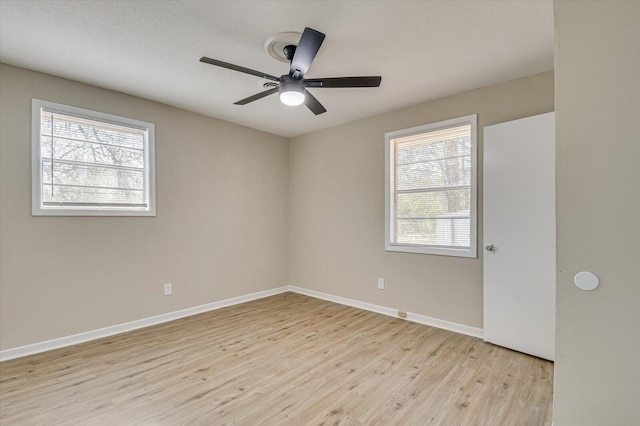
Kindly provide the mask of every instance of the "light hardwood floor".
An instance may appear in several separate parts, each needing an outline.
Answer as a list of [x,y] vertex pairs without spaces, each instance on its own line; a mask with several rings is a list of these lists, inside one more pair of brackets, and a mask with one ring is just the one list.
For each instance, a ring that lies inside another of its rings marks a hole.
[[0,425],[20,425],[298,425],[551,425],[553,363],[488,344],[474,338],[292,293],[287,293],[95,341],[0,363]]

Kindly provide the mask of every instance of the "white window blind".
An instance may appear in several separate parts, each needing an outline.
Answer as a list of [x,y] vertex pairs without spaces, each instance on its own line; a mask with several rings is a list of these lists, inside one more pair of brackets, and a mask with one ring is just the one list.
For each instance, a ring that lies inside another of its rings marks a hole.
[[475,115],[453,120],[387,134],[387,212],[387,249],[391,250],[475,257]]
[[39,187],[33,190],[39,194],[33,214],[76,214],[127,215],[131,213],[154,214],[152,206],[152,182],[150,146],[150,124],[47,102],[34,100],[34,121],[37,109],[38,120],[37,151],[34,145],[34,167],[37,159]]

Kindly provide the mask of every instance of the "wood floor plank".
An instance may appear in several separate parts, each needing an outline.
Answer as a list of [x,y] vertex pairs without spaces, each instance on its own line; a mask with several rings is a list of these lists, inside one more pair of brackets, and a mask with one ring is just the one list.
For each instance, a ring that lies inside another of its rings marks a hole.
[[91,342],[0,363],[0,424],[8,425],[260,425],[551,425],[553,363],[488,344],[478,339],[292,293],[287,293]]

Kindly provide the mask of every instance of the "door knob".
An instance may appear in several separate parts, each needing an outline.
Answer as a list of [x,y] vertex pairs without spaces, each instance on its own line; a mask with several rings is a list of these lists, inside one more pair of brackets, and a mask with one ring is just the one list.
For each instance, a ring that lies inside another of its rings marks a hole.
[[497,249],[496,248],[493,244],[489,244],[485,246],[485,250],[490,251],[488,252],[493,252]]

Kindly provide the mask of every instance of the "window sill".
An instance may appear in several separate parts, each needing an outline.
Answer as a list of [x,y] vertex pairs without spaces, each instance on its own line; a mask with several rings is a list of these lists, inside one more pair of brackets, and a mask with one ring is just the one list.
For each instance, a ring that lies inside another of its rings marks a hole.
[[400,252],[445,256],[469,258],[477,258],[477,253],[473,248],[469,249],[458,249],[440,248],[428,246],[413,245],[385,244],[385,251]]

